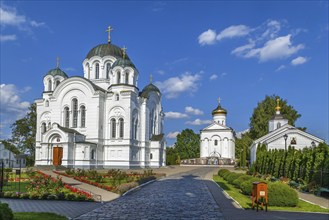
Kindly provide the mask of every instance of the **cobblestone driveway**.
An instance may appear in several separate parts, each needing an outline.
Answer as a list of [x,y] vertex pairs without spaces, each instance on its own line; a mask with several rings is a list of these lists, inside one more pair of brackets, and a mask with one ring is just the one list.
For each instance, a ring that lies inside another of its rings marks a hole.
[[157,181],[121,198],[108,203],[97,209],[83,215],[76,219],[162,219],[224,219],[220,210],[217,204],[214,200],[205,183],[205,182],[200,178],[208,172],[204,168],[199,170],[198,169],[191,172],[176,175]]

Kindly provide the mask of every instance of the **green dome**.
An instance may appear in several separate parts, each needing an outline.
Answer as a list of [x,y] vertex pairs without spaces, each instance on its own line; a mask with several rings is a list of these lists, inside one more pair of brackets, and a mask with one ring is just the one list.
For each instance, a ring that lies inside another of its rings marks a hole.
[[136,69],[135,65],[129,60],[127,59],[122,59],[120,58],[118,59],[113,63],[112,68],[117,67],[115,66],[120,66],[124,68],[125,67],[131,67]]
[[58,67],[54,69],[53,69],[49,71],[48,71],[46,75],[47,75],[58,76],[56,75],[61,76],[65,78],[68,78],[67,74]]
[[149,97],[149,93],[153,91],[153,92],[157,92],[157,93],[161,94],[160,90],[154,85],[151,83],[145,87],[144,88],[140,94],[140,96],[144,98],[148,98]]
[[[123,53],[122,49],[115,45],[110,43],[106,43],[108,44],[101,44],[97,46],[90,50],[86,57],[86,59],[90,59],[91,57],[96,56],[102,57],[110,55],[111,56],[113,56],[117,58],[121,58],[123,57]],[[129,60],[129,58],[126,53],[125,57]]]

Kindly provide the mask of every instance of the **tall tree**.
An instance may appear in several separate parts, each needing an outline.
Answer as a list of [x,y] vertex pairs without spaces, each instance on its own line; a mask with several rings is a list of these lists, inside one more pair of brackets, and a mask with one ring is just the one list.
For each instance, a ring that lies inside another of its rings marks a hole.
[[239,158],[239,165],[243,167],[244,167],[248,164],[246,164],[246,160],[249,160],[249,155],[250,157],[249,151],[249,147],[252,143],[253,141],[250,137],[250,132],[247,132],[241,135],[243,136],[239,139],[238,137],[235,141],[235,157],[238,158]]
[[184,129],[181,133],[177,135],[177,140],[174,147],[176,151],[180,157],[180,159],[199,158],[200,156],[200,138],[199,134],[195,134],[193,130],[189,129]]
[[257,107],[254,110],[251,118],[250,119],[250,134],[252,139],[257,139],[263,136],[268,133],[268,121],[274,116],[275,112],[275,108],[277,104],[276,99],[280,99],[281,114],[287,119],[288,119],[288,123],[293,126],[294,126],[296,120],[301,116],[293,107],[293,106],[287,104],[287,100],[284,100],[280,98],[280,97],[276,95],[271,95],[273,96],[266,96],[264,100],[258,103]]
[[34,164],[35,152],[35,147],[36,125],[36,106],[34,103],[29,107],[28,112],[24,118],[18,120],[11,126],[12,130],[12,138],[7,141],[14,145],[15,145],[18,150],[22,153],[25,153],[29,155],[27,159],[27,165],[32,165]]

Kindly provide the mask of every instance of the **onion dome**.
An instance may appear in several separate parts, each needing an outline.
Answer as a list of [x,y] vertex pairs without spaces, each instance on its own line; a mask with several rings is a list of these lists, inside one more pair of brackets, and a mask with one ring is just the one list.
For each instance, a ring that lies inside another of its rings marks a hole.
[[124,68],[127,67],[131,67],[136,69],[135,65],[128,59],[124,59],[120,58],[118,59],[113,63],[112,68],[117,67],[115,66],[120,66]]
[[48,71],[46,75],[46,76],[48,75],[52,75],[53,77],[57,76],[61,76],[65,78],[68,78],[67,74],[58,67],[55,67],[57,68]]
[[220,103],[220,99],[218,99],[218,103],[219,101],[218,106],[218,107],[212,111],[212,115],[214,116],[215,115],[224,115],[222,114],[226,115],[227,114],[227,110],[221,107]]
[[142,93],[141,91],[140,96],[144,98],[148,98],[150,93],[153,92],[155,92],[161,94],[160,90],[154,85],[151,82],[150,84],[143,88]]
[[104,57],[107,56],[112,56],[116,58],[120,58],[125,57],[125,59],[130,60],[129,58],[121,48],[115,45],[110,43],[105,43],[107,44],[101,44],[91,49],[88,54],[87,53],[86,59],[89,59],[94,56]]

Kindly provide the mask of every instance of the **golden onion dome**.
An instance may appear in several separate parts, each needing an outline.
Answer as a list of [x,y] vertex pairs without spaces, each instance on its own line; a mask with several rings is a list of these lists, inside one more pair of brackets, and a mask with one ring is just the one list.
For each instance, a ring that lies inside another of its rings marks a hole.
[[218,107],[212,111],[212,115],[218,115],[222,114],[220,115],[225,114],[226,115],[227,114],[227,110],[223,108],[222,108],[220,104],[218,104]]

